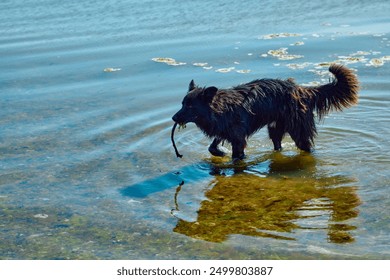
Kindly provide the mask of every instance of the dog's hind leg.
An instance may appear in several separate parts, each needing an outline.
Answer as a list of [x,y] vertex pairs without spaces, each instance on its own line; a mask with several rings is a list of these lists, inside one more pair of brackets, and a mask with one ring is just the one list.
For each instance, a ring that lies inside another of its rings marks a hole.
[[276,151],[278,151],[282,149],[281,143],[284,136],[286,132],[285,129],[284,125],[281,123],[273,122],[269,124],[268,125],[268,130],[269,136],[273,143],[275,152]]
[[310,153],[312,150],[312,146],[309,140],[301,140],[298,142],[299,141],[295,141],[296,146],[301,150],[305,151]]
[[212,155],[221,157],[225,156],[225,153],[219,149],[218,145],[223,141],[219,138],[215,138],[211,144],[208,149],[209,151]]
[[294,141],[297,147],[302,150],[307,152],[311,152],[312,148],[312,141],[313,137],[309,131],[306,131],[306,134],[303,129],[299,130],[295,130],[289,131],[289,133],[291,137]]

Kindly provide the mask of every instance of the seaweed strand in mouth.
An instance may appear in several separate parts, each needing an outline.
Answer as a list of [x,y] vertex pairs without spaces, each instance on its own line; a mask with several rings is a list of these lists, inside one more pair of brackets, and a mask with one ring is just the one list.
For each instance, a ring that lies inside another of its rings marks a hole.
[[179,153],[174,140],[174,134],[176,127],[178,123],[175,122],[172,129],[171,135],[171,139],[176,155],[178,158],[182,158],[184,156]]

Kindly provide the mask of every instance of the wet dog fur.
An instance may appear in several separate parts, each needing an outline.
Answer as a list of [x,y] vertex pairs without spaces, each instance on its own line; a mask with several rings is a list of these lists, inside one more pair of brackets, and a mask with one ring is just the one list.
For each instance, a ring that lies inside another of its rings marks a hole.
[[228,89],[219,89],[213,86],[209,87],[197,87],[192,79],[189,85],[189,90],[182,102],[182,107],[172,118],[175,123],[184,124],[191,122],[195,123],[205,135],[213,139],[208,151],[215,156],[224,156],[225,154],[218,146],[224,141],[232,143],[232,160],[239,160],[245,157],[244,152],[248,138],[263,127],[267,126],[270,139],[272,140],[275,150],[282,150],[281,142],[286,133],[290,135],[298,148],[309,153],[312,150],[316,134],[315,113],[320,120],[332,110],[340,111],[358,103],[358,97],[359,83],[357,77],[351,70],[344,66],[334,64],[330,66],[329,71],[334,74],[334,79],[330,83],[314,87],[307,87],[296,84],[292,79],[283,80],[277,79],[260,79]]

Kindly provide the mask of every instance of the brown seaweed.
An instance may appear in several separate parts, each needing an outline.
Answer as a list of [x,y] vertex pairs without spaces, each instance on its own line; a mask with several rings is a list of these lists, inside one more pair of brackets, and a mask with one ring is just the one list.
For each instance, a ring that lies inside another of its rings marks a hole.
[[178,123],[175,122],[172,129],[171,135],[171,139],[175,152],[177,157],[181,158],[184,156],[179,153],[174,140],[174,132]]

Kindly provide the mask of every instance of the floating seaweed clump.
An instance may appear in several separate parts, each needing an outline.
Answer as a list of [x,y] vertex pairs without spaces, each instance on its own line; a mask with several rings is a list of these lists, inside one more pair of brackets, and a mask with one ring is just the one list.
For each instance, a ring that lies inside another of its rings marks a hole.
[[116,72],[121,70],[121,68],[115,68],[110,67],[106,68],[102,71],[107,72]]
[[370,62],[366,64],[366,66],[375,67],[379,67],[384,65],[386,61],[387,62],[390,61],[390,56],[382,56],[384,57],[377,58],[373,58],[369,61]]
[[200,67],[207,67],[208,65],[208,63],[206,62],[202,63],[204,62],[197,62],[192,64],[195,66]]
[[156,58],[152,58],[152,61],[160,63],[165,63],[165,64],[173,66],[177,66],[186,65],[186,63],[184,62],[179,62],[172,58],[163,58],[160,57]]
[[[317,67],[314,68],[320,69],[325,67],[326,68],[330,67],[332,64],[336,64],[339,63],[339,60],[333,60],[335,61],[323,62],[317,63]],[[324,71],[327,73],[328,73],[328,71]]]
[[[291,60],[300,58],[304,58],[303,57],[302,55],[294,55],[288,54],[287,48],[279,48],[281,49],[273,50],[269,50],[267,53],[272,56],[275,57],[280,60]],[[263,57],[265,56],[263,55],[262,55]]]
[[374,58],[370,60],[368,64],[366,64],[366,66],[379,67],[384,65],[385,61],[381,58]]
[[288,68],[296,70],[294,69],[303,69],[311,65],[312,65],[312,63],[306,62],[298,64],[295,63],[291,63],[286,65]]
[[367,60],[367,58],[363,56],[338,56],[339,60],[338,61],[343,63],[346,64],[357,63],[362,62],[366,62]]
[[250,73],[252,71],[249,69],[243,69],[241,70],[236,70],[237,73],[244,74]]
[[221,73],[227,73],[232,71],[236,68],[234,67],[230,67],[226,68],[220,68],[214,71]]
[[381,59],[384,61],[390,61],[390,55],[386,55],[388,56],[383,56]]
[[297,41],[299,42],[296,42],[292,44],[289,45],[293,46],[300,46],[306,44],[302,41]]
[[206,62],[197,62],[192,64],[194,65],[192,66],[201,67],[206,70],[209,70],[213,68],[213,66],[211,66]]
[[356,52],[351,54],[350,56],[360,56],[369,55],[373,54],[371,52],[363,51],[358,51]]
[[301,34],[293,33],[277,33],[273,34],[270,34],[259,37],[259,39],[269,40],[270,39],[280,38],[293,37],[297,37],[302,36]]

